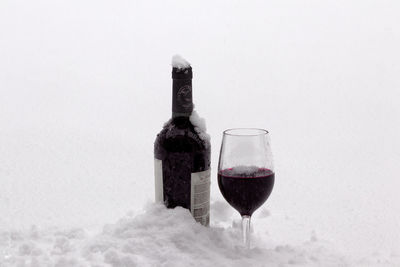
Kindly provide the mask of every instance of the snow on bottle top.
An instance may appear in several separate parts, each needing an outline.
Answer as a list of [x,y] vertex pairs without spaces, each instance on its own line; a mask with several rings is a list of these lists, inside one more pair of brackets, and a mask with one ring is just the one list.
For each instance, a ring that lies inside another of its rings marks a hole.
[[191,66],[189,62],[179,55],[175,55],[172,59],[172,64],[171,64],[173,68],[172,71],[172,78],[175,79],[183,79],[185,80],[192,79],[193,75]]
[[185,59],[179,55],[174,55],[172,58],[172,64],[171,62],[172,67],[179,69],[183,69],[190,68],[191,66],[189,62]]

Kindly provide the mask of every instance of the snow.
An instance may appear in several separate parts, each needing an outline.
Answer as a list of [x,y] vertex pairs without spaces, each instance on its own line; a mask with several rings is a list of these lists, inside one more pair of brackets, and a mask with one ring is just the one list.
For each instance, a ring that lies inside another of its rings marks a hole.
[[[342,266],[347,263],[345,258],[333,249],[329,243],[319,240],[313,235],[299,246],[295,246],[283,243],[282,244],[264,243],[261,238],[268,240],[268,235],[260,236],[258,232],[253,233],[253,245],[249,251],[244,248],[242,244],[239,224],[234,222],[231,226],[225,227],[218,226],[204,227],[195,222],[188,210],[179,207],[173,210],[168,210],[161,204],[148,204],[143,212],[135,216],[127,216],[121,219],[117,223],[106,225],[100,233],[91,236],[83,229],[75,228],[67,230],[50,229],[46,230],[41,230],[35,227],[26,232],[2,232],[0,236],[0,248],[3,252],[0,262],[0,266],[130,266],[256,266],[260,265],[279,266],[287,264],[302,266]],[[221,212],[221,204],[216,207],[212,212]],[[232,217],[224,217],[225,222]]]
[[179,55],[175,55],[172,57],[172,61],[171,65],[176,68],[180,69],[184,69],[190,67],[190,63],[185,59],[181,56]]
[[254,177],[265,176],[265,172],[258,169],[260,168],[256,166],[238,165],[233,168],[235,169],[226,169],[223,171],[224,175],[230,176],[234,176],[240,174],[242,177],[242,175],[250,177]]
[[199,136],[202,140],[207,141],[206,143],[207,145],[210,140],[210,136],[207,132],[206,123],[205,119],[199,116],[198,112],[197,112],[194,108],[190,117],[189,116],[190,121],[194,127],[194,129]]

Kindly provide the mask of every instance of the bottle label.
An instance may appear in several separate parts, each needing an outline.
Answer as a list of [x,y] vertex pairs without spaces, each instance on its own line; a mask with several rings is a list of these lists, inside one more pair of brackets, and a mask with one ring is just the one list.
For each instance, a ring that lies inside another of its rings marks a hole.
[[196,221],[201,223],[201,224],[206,226],[209,225],[210,215],[210,169],[201,172],[191,173],[191,212]]
[[177,80],[173,80],[173,84],[172,107],[172,112],[174,113],[191,115],[189,114],[193,111],[192,92],[192,80],[190,79],[175,79]]
[[162,202],[163,204],[163,183],[162,164],[162,160],[156,159],[154,161],[154,168],[155,186],[155,201],[158,202]]
[[[195,220],[205,226],[209,225],[210,215],[210,169],[201,172],[191,173],[191,174],[190,211]],[[154,161],[155,187],[155,201],[163,203],[164,202],[163,189],[163,179],[162,164],[162,160],[156,159]]]

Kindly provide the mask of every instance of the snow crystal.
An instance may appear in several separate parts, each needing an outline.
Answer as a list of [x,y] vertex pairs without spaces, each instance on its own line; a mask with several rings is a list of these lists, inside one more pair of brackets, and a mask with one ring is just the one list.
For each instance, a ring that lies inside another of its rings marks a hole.
[[179,55],[175,55],[172,57],[172,61],[171,65],[176,68],[180,69],[184,69],[190,67],[190,63],[185,59]]
[[236,176],[239,172],[241,176],[246,177],[256,177],[265,176],[265,171],[256,166],[238,165],[231,169],[227,169],[223,171],[224,174],[230,176]]
[[[305,241],[301,246],[282,244],[273,244],[265,245],[260,240],[269,238],[253,238],[253,248],[249,250],[244,249],[241,242],[240,226],[222,227],[217,226],[205,227],[195,222],[188,210],[182,208],[168,209],[159,204],[149,204],[143,213],[136,216],[127,216],[116,223],[104,227],[102,232],[97,235],[89,237],[82,228],[65,231],[34,229],[35,234],[21,232],[15,233],[0,232],[0,258],[0,266],[157,266],[260,266],[260,264],[271,266],[280,266],[290,264],[296,264],[302,266],[344,266],[346,262],[341,255],[335,253],[326,243]],[[216,211],[224,211],[224,206],[218,203]],[[11,240],[11,235],[19,237]]]
[[190,115],[190,120],[193,125],[196,132],[202,140],[204,140],[206,144],[209,143],[210,139],[210,135],[206,133],[206,124],[205,119],[200,117],[195,109],[194,111],[193,109],[191,116]]

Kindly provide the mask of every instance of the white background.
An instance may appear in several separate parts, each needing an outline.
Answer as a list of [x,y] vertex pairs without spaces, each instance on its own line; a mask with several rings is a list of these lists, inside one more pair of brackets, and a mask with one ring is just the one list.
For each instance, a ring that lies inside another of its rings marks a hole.
[[258,127],[268,129],[271,134],[276,171],[276,182],[274,190],[266,205],[274,218],[289,217],[299,228],[281,229],[279,220],[272,219],[266,227],[279,236],[279,231],[293,233],[293,238],[314,231],[320,236],[354,252],[397,251],[400,246],[400,203],[398,193],[400,186],[400,101],[400,4],[396,1],[104,1],[13,1],[1,0],[0,8],[0,228],[5,229],[22,229],[31,225],[92,227],[115,221],[130,210],[137,211],[148,201],[153,201],[153,142],[162,125],[170,117],[171,99],[170,58],[177,52],[192,62],[194,74],[194,101],[199,114],[206,119],[209,132],[212,138],[212,200],[222,199],[216,183],[216,169],[222,130],[233,127]]

